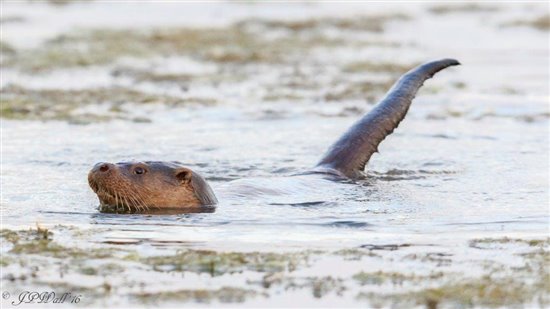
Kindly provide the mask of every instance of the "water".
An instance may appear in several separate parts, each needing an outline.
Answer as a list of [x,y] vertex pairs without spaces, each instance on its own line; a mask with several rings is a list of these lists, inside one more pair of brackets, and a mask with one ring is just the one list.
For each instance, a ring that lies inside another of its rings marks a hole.
[[[455,12],[444,16],[427,12],[428,5],[365,5],[365,14],[404,12],[411,20],[390,22],[383,33],[361,33],[366,39],[401,42],[400,47],[348,46],[315,48],[292,64],[253,64],[231,67],[229,72],[240,76],[217,83],[193,78],[186,93],[179,83],[134,82],[130,77],[112,75],[113,68],[130,67],[165,73],[224,74],[215,64],[182,57],[121,58],[112,63],[80,68],[63,68],[39,74],[24,73],[13,67],[2,68],[2,88],[13,83],[31,89],[83,89],[116,85],[156,94],[217,99],[217,105],[172,107],[160,104],[123,104],[130,116],[146,117],[152,122],[138,123],[122,119],[78,125],[65,121],[16,120],[2,119],[2,228],[16,230],[39,226],[51,229],[56,239],[71,247],[134,250],[141,256],[170,255],[184,249],[209,249],[218,252],[282,252],[357,249],[381,255],[342,262],[340,257],[322,255],[292,274],[293,278],[327,277],[342,278],[344,283],[334,283],[326,294],[315,295],[315,283],[302,283],[313,288],[313,295],[298,288],[282,293],[259,289],[270,297],[244,297],[248,306],[295,305],[291,298],[304,305],[352,305],[386,303],[371,296],[359,297],[366,287],[347,283],[358,271],[414,272],[425,275],[437,270],[471,278],[488,271],[483,261],[500,262],[512,276],[520,255],[529,252],[522,242],[507,244],[501,239],[546,239],[549,231],[549,88],[548,32],[525,27],[501,27],[503,23],[544,12],[544,5],[509,4],[494,11]],[[364,112],[373,107],[358,97],[326,102],[323,95],[370,74],[343,74],[339,68],[352,61],[412,63],[453,56],[464,65],[445,70],[424,85],[400,127],[384,141],[367,166],[368,179],[349,183],[336,183],[313,176],[294,176],[314,166],[328,147]],[[25,22],[2,25],[2,39],[19,48],[31,48],[71,27],[92,28],[172,27],[213,25],[221,27],[252,16],[291,20],[308,16],[353,16],[357,5],[299,4],[285,8],[272,4],[248,4],[212,3],[204,6],[176,3],[138,7],[128,16],[116,13],[129,8],[121,3],[94,2],[55,7],[41,4],[3,3],[3,16],[24,16]],[[206,177],[221,201],[214,213],[159,215],[116,215],[97,212],[98,200],[87,184],[87,173],[97,161],[116,162],[130,160],[179,160]],[[231,286],[251,288],[251,281],[265,280],[261,271],[209,277],[191,271],[181,280],[174,280],[168,272],[157,273],[143,269],[123,262],[125,272],[107,275],[119,289],[88,302],[97,305],[129,305],[127,298],[112,302],[116,295],[128,295],[137,292],[128,282],[142,282],[149,294],[176,288],[195,289]],[[52,287],[58,281],[79,287],[82,274],[62,279],[43,269],[38,281],[3,282],[15,291],[30,285]],[[243,182],[281,190],[286,193],[268,196],[234,196]],[[495,239],[497,249],[477,250],[471,243],[472,239]],[[274,90],[300,96],[269,101],[263,99]],[[354,37],[348,32],[327,29],[326,36]],[[83,112],[109,110],[100,104],[83,107]],[[541,304],[540,297],[519,301],[524,305]],[[12,264],[5,268],[4,273],[25,273]],[[375,293],[392,293],[396,290],[382,284]],[[301,79],[302,84],[314,84],[313,88],[288,86]],[[346,285],[347,292],[338,293],[338,285]],[[277,29],[264,35],[279,35]],[[159,14],[149,14],[149,6]],[[224,304],[224,297],[213,297]]]
[[[380,151],[369,164],[369,179],[356,184],[322,183],[314,176],[291,176],[314,165],[325,149],[349,122],[349,118],[327,119],[305,115],[299,118],[263,121],[251,119],[234,108],[232,120],[216,114],[215,107],[212,111],[197,111],[184,123],[172,119],[152,124],[137,124],[122,122],[76,126],[63,123],[50,123],[28,122],[21,131],[21,122],[4,121],[4,163],[3,178],[4,222],[17,226],[61,224],[112,226],[131,224],[137,226],[148,225],[147,229],[136,232],[135,237],[143,238],[158,232],[153,227],[160,224],[166,233],[189,240],[216,241],[221,238],[238,248],[242,242],[263,243],[269,247],[273,242],[303,241],[321,245],[328,239],[351,244],[359,243],[364,233],[396,231],[407,233],[473,231],[541,231],[547,227],[547,171],[539,165],[547,161],[546,128],[544,122],[528,124],[512,119],[496,119],[490,124],[461,120],[427,121],[408,117],[398,131],[382,144]],[[220,204],[214,214],[159,216],[117,216],[97,214],[98,199],[88,187],[86,175],[91,166],[90,162],[149,159],[162,160],[180,160],[204,175],[217,193]],[[247,191],[231,183],[240,179],[248,180],[262,187],[288,189],[289,193],[271,197],[242,199],[231,197],[232,189],[240,193]],[[195,224],[199,226],[215,227],[210,234],[201,229],[200,236],[185,231]],[[296,229],[301,232],[281,235],[273,232],[288,228]],[[235,139],[246,141],[250,148],[234,143]],[[304,184],[296,178],[311,179],[310,186]],[[422,109],[421,102],[415,102],[413,109]],[[289,187],[298,184],[297,191]]]

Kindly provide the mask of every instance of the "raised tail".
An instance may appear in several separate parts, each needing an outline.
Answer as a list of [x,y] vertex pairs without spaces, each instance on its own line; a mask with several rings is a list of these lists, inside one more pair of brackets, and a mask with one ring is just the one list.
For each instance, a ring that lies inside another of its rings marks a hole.
[[379,144],[394,131],[405,116],[419,88],[423,85],[424,81],[430,78],[439,71],[448,67],[461,64],[456,60],[452,59],[445,59],[421,65],[404,74],[390,89],[383,100],[376,105],[373,109],[348,129],[329,149],[317,166],[316,170],[334,170],[350,178],[359,178],[363,176],[363,172],[366,165],[373,153],[377,152]]

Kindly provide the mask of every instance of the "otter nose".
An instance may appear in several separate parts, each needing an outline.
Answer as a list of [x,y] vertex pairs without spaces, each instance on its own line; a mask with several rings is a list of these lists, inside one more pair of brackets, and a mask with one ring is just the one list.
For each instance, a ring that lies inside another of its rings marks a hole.
[[99,163],[97,163],[92,170],[94,172],[106,172],[110,170],[113,166],[113,164],[101,162]]

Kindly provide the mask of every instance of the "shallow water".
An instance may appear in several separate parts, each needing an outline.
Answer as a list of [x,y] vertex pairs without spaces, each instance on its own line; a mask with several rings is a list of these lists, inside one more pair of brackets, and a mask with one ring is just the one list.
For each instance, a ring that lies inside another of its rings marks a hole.
[[[470,244],[473,239],[518,239],[524,242],[549,236],[549,73],[548,32],[521,26],[504,27],[500,24],[545,11],[543,5],[506,5],[495,11],[456,12],[439,16],[428,11],[429,5],[368,5],[363,7],[366,14],[405,12],[411,20],[389,22],[382,33],[355,33],[367,39],[403,43],[398,47],[342,45],[316,48],[293,64],[246,64],[228,69],[237,79],[224,78],[218,83],[193,78],[183,91],[181,82],[141,82],[111,73],[116,69],[131,67],[152,72],[224,75],[216,64],[180,56],[139,58],[123,57],[111,63],[81,68],[61,68],[32,75],[13,66],[2,69],[1,87],[15,84],[30,89],[81,89],[114,86],[129,87],[152,94],[217,100],[213,105],[172,106],[126,102],[121,106],[129,117],[146,117],[149,123],[116,119],[79,125],[61,120],[2,120],[2,228],[18,230],[38,225],[50,229],[61,243],[80,248],[114,247],[118,250],[134,250],[141,256],[173,254],[184,248],[242,252],[292,252],[298,250],[338,250],[359,248],[363,252],[380,252],[380,257],[341,261],[340,257],[321,255],[304,268],[291,273],[296,278],[332,276],[339,281],[319,297],[315,292],[259,290],[267,296],[243,297],[249,306],[297,304],[350,306],[388,304],[366,293],[371,290],[347,283],[359,270],[428,273],[439,270],[473,278],[485,272],[483,261],[505,264],[508,275],[525,248],[515,243],[480,251]],[[324,94],[353,81],[398,75],[361,73],[341,74],[341,66],[354,61],[414,63],[442,57],[456,57],[464,65],[443,71],[421,89],[402,125],[382,144],[367,166],[369,179],[350,183],[335,183],[311,176],[293,176],[315,165],[329,145],[371,106],[356,96],[330,102]],[[250,17],[289,19],[327,16],[337,8],[337,16],[352,17],[356,5],[296,4],[287,9],[271,4],[212,3],[205,6],[176,4],[153,6],[164,18],[136,9],[131,18],[116,13],[126,8],[120,4],[90,2],[59,7],[17,3],[3,4],[3,16],[24,16],[24,22],[2,25],[2,39],[20,49],[30,48],[70,28],[108,28],[205,26],[215,19],[220,27]],[[179,160],[206,177],[221,201],[214,213],[163,215],[119,215],[98,213],[98,200],[87,185],[87,173],[96,161],[118,162],[129,160]],[[83,278],[143,283],[142,290],[152,293],[165,290],[232,286],[249,288],[264,275],[253,271],[208,277],[188,271],[184,279],[174,281],[168,270],[149,282],[151,272],[127,263],[124,275],[88,276]],[[16,291],[29,285],[52,287],[55,280],[77,287],[83,275],[61,279],[43,269],[39,281],[6,281]],[[287,192],[273,196],[235,197],[231,188],[246,181]],[[112,299],[136,291],[122,282],[114,294],[87,301],[96,305],[127,305],[133,301]],[[75,113],[109,111],[109,107],[99,102]],[[325,30],[327,36],[353,38],[353,32]],[[541,296],[519,304],[544,304],[545,288]],[[436,255],[443,263],[410,258]],[[12,264],[3,270],[8,273],[26,272]],[[395,289],[382,285],[375,293],[393,293]],[[276,101],[264,100],[270,92],[280,96]],[[278,30],[266,30],[265,36],[278,35]],[[24,29],[30,33],[24,38],[19,35]],[[547,260],[547,241],[542,249]],[[170,13],[177,7],[183,15]],[[287,86],[299,80],[302,86]]]

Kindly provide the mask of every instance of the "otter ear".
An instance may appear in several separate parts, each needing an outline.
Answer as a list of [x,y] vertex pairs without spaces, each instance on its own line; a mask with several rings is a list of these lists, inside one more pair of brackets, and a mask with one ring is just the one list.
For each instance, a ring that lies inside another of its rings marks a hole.
[[176,177],[180,182],[180,184],[188,184],[192,179],[192,172],[190,169],[184,168],[178,168],[176,171]]

